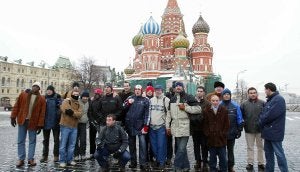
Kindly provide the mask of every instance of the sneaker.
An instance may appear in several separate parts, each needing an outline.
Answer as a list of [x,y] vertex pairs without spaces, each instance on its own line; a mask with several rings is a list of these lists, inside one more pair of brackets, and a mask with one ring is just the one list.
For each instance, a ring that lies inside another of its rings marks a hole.
[[252,164],[248,164],[246,167],[246,170],[253,170],[253,165]]
[[59,160],[59,157],[58,156],[54,156],[54,157],[53,161],[56,162],[60,161]]
[[129,166],[129,168],[136,168],[137,167],[137,163],[131,163]]
[[66,167],[66,163],[61,163],[60,162],[59,167],[64,168]]
[[43,156],[40,160],[41,163],[47,163],[48,159],[47,157]]
[[85,155],[82,155],[81,157],[81,161],[85,161],[87,159]]
[[259,166],[258,164],[258,170],[264,171],[265,169],[265,165],[264,164],[260,164]]
[[16,165],[17,168],[24,166],[25,162],[24,164],[24,160],[19,160]]
[[28,163],[29,166],[36,166],[37,165],[35,161],[33,160],[29,160]]
[[233,167],[229,167],[231,168],[228,168],[228,172],[235,172],[235,171]]
[[75,161],[71,161],[69,164],[69,165],[74,166],[76,165],[76,162]]
[[101,167],[100,170],[100,172],[109,172],[109,169],[107,168]]
[[166,165],[170,166],[172,163],[171,159],[167,159],[166,164]]
[[74,159],[74,161],[79,161],[80,160],[79,156],[75,156]]

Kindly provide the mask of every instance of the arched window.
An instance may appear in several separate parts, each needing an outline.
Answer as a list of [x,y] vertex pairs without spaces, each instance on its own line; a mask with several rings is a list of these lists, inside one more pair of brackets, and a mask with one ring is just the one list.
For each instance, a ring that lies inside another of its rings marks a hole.
[[24,79],[22,79],[21,83],[21,87],[24,87]]
[[2,80],[1,85],[4,86],[5,86],[5,77],[2,77]]
[[9,77],[7,80],[7,85],[10,86],[11,79]]
[[16,87],[19,87],[20,82],[19,77],[16,81]]

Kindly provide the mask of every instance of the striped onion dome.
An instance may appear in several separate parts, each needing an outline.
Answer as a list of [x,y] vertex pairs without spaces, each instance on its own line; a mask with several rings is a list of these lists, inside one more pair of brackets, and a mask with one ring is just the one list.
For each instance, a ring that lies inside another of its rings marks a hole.
[[132,41],[132,45],[135,46],[142,45],[143,37],[144,36],[142,32],[142,25],[139,32],[139,33],[133,37]]
[[152,16],[151,16],[148,21],[144,24],[142,31],[142,32],[144,35],[147,34],[154,34],[159,35],[161,31],[161,29],[158,23],[154,20]]
[[174,39],[173,43],[173,47],[176,48],[188,48],[190,43],[189,44],[189,40],[183,36],[182,32],[180,32],[180,34]]
[[201,14],[198,20],[194,25],[192,29],[193,34],[202,32],[205,33],[209,33],[210,29],[209,25],[207,23],[202,17]]

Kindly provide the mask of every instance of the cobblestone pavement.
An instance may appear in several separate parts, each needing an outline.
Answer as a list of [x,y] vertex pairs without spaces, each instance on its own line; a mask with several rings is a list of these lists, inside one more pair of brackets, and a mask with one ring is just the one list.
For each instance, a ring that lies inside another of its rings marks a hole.
[[[37,139],[37,143],[35,157],[38,163],[36,167],[30,167],[16,168],[15,166],[17,159],[17,147],[16,143],[17,135],[17,129],[10,126],[9,112],[0,112],[0,171],[79,171],[99,171],[99,166],[96,161],[91,160],[87,160],[79,163],[75,166],[64,169],[58,167],[58,164],[52,161],[53,158],[50,152],[49,163],[39,164],[39,159],[41,158],[42,150],[42,134],[38,135]],[[294,113],[287,112],[285,140],[284,140],[283,144],[287,159],[290,172],[298,171],[300,172],[300,133],[300,126],[299,128],[300,120],[300,112]],[[236,141],[235,148],[235,157],[236,161],[235,170],[238,172],[244,172],[247,164],[246,159],[246,144],[245,139],[243,134],[241,138]],[[189,159],[191,163],[191,167],[193,167],[194,163],[195,163],[193,154],[192,141],[191,137],[188,144],[188,151]],[[52,140],[51,139],[50,151],[51,153],[53,148]],[[275,169],[275,171],[279,171],[277,164]],[[255,164],[255,171],[257,171],[257,164]],[[168,171],[173,171],[170,167]],[[131,170],[127,168],[127,172]],[[191,168],[191,171],[195,171]],[[26,147],[27,150],[27,144]]]

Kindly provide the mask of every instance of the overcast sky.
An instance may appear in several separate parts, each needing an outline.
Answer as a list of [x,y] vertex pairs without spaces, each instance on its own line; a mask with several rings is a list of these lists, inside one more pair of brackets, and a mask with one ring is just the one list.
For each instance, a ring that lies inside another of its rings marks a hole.
[[[19,1],[11,0],[9,1],[0,1],[0,56],[7,56],[12,60],[22,58],[24,62],[45,60],[48,64],[53,65],[60,54],[69,57],[73,62],[84,56],[94,57],[99,65],[110,65],[120,71],[129,65],[129,57],[134,57],[134,51],[131,41],[140,28],[141,24],[146,22],[151,14],[160,25],[162,16],[168,0],[120,0],[70,1],[56,0],[48,1],[34,0]],[[288,92],[300,93],[299,64],[300,52],[300,0],[251,0],[246,1],[236,0],[177,0],[182,13],[188,38],[192,43],[193,39],[192,27],[199,17],[200,13],[210,26],[208,41],[214,49],[213,65],[215,72],[221,75],[226,86],[231,89],[235,88],[237,73],[243,70],[248,70],[238,77],[244,79],[249,86],[255,86],[262,92],[264,83],[272,81],[284,90],[286,84]]]

